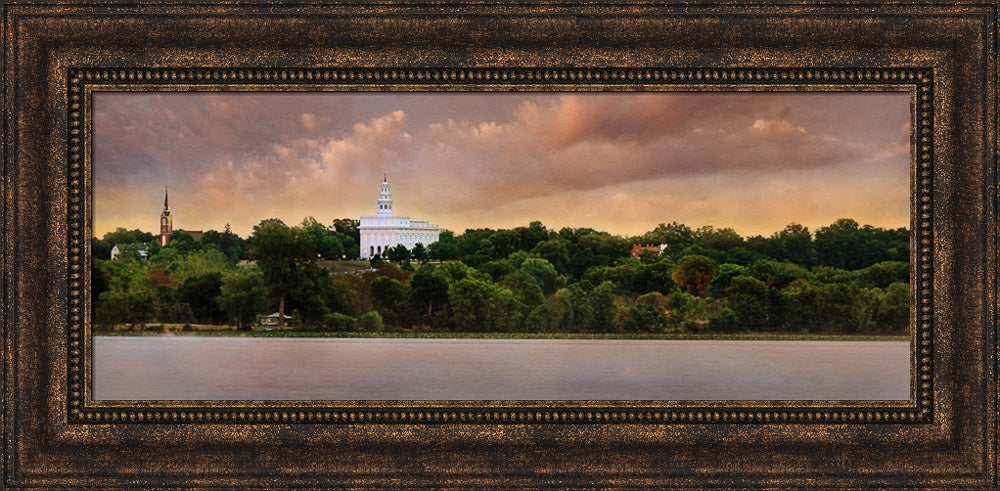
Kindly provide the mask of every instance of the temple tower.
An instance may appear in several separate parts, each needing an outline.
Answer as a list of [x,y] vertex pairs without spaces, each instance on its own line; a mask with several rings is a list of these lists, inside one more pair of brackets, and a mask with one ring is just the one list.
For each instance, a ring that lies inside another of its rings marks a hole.
[[384,175],[384,178],[381,184],[378,200],[378,206],[377,215],[381,215],[388,216],[393,215],[393,205],[390,187],[387,181],[387,175]]

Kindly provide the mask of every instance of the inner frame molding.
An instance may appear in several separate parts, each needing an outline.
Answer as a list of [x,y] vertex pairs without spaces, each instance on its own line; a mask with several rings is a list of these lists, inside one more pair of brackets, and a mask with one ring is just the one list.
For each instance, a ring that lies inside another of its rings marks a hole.
[[[722,68],[378,68],[337,69],[165,68],[69,68],[67,82],[68,236],[68,349],[66,393],[68,423],[330,423],[485,423],[489,424],[626,423],[719,423],[723,424],[884,423],[917,424],[934,422],[933,225],[934,96],[932,68]],[[911,97],[910,308],[911,364],[910,401],[324,401],[95,401],[91,399],[90,253],[92,186],[90,95],[95,90],[130,91],[571,91],[609,90],[626,92],[651,91],[908,91]]]

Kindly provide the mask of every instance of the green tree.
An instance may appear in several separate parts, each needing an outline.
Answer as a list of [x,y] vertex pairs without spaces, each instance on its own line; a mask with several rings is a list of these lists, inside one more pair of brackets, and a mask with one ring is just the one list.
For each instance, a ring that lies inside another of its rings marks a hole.
[[540,242],[549,238],[549,233],[545,226],[539,221],[533,221],[526,227],[518,227],[513,230],[519,235],[520,241],[517,249],[523,251],[530,251]]
[[452,231],[448,230],[441,230],[438,240],[428,245],[428,257],[433,260],[444,261],[452,260],[458,258],[458,250],[456,237]]
[[861,289],[852,284],[835,283],[821,286],[818,291],[817,298],[817,308],[814,314],[821,322],[818,327],[824,331],[846,333],[857,333],[865,327],[862,312],[864,304],[861,294]]
[[886,261],[871,265],[855,272],[855,277],[861,287],[870,287],[887,288],[890,284],[898,282],[909,283],[910,267],[908,262],[896,261]]
[[704,226],[695,231],[695,241],[703,247],[723,251],[742,246],[745,240],[731,228],[724,228],[718,229],[711,226]]
[[885,331],[893,333],[906,333],[909,326],[910,301],[909,284],[904,282],[893,282],[885,290],[885,296],[882,303],[875,314],[875,319],[878,323]]
[[617,309],[613,293],[614,285],[610,282],[605,281],[590,291],[588,295],[588,301],[591,307],[592,315],[592,324],[589,326],[591,330],[598,332],[612,332],[616,330],[614,321]]
[[154,237],[152,233],[144,232],[137,229],[127,230],[122,227],[117,227],[114,231],[106,233],[102,239],[109,247],[108,251],[110,252],[110,248],[117,244],[149,243]]
[[344,247],[338,238],[336,233],[329,230],[314,218],[310,216],[304,219],[300,225],[301,230],[310,237],[313,244],[319,257],[325,259],[340,259],[345,253]]
[[170,240],[165,247],[176,249],[181,254],[186,254],[197,249],[197,243],[194,238],[189,232],[182,230],[176,230],[171,233]]
[[747,269],[751,275],[761,280],[770,288],[782,289],[786,287],[796,280],[801,279],[812,279],[812,274],[807,270],[801,266],[787,261],[780,261],[766,260],[756,262]]
[[411,253],[412,257],[421,265],[426,263],[428,259],[428,253],[426,247],[421,243],[416,243]]
[[449,304],[451,308],[453,323],[457,330],[469,332],[476,331],[499,332],[508,332],[520,324],[520,317],[523,307],[517,303],[511,291],[487,281],[474,278],[465,278],[449,286]]
[[194,313],[190,305],[178,298],[178,288],[168,284],[160,284],[155,287],[155,317],[159,322],[166,323],[186,323],[195,322]]
[[96,259],[106,260],[110,260],[111,251],[114,245],[104,240],[94,237],[91,239],[92,257]]
[[427,319],[432,327],[435,325],[435,312],[443,311],[447,307],[448,301],[448,284],[443,274],[422,269],[413,275],[410,282],[410,294],[414,305],[421,309],[421,315]]
[[127,323],[129,319],[129,296],[126,292],[119,290],[112,290],[101,293],[95,306],[94,311],[95,323],[109,329],[113,329],[118,325]]
[[808,228],[796,223],[790,223],[783,230],[772,235],[770,242],[774,245],[768,253],[773,258],[794,263],[807,268],[816,264],[817,254],[813,244],[812,236]]
[[570,242],[562,238],[552,238],[538,243],[531,251],[554,266],[559,271],[565,271],[565,267],[569,261],[569,250]]
[[667,244],[667,254],[674,259],[678,258],[670,251],[681,251],[693,245],[696,240],[696,234],[691,228],[683,224],[677,222],[673,222],[669,224],[661,223],[652,231],[639,238],[638,243],[646,244],[655,243],[662,243]]
[[285,304],[286,296],[304,279],[304,272],[300,264],[315,258],[314,248],[308,236],[299,229],[289,227],[279,219],[267,219],[256,225],[249,241],[253,251],[253,256],[264,277],[265,283],[271,294],[278,299],[279,327],[284,327]]
[[764,282],[751,276],[740,275],[731,278],[730,285],[726,290],[726,302],[728,306],[735,314],[742,328],[748,330],[758,330],[764,328],[768,323],[767,310],[768,289]]
[[552,294],[565,283],[565,278],[559,275],[554,265],[546,259],[535,257],[528,257],[518,266],[518,271],[525,273],[535,280],[541,288],[544,294]]
[[560,319],[560,324],[563,331],[570,332],[580,332],[585,331],[594,324],[594,313],[593,306],[588,300],[587,292],[581,288],[579,282],[570,284],[565,288],[561,289],[555,294],[555,298],[559,301],[561,314]]
[[134,327],[138,326],[140,331],[145,329],[145,324],[153,320],[155,315],[155,301],[153,296],[149,290],[140,290],[136,291],[132,291],[128,293],[128,312],[127,319],[129,324]]
[[358,322],[359,329],[364,332],[380,332],[384,331],[384,324],[381,315],[376,311],[369,311],[359,317]]
[[668,258],[660,257],[657,261],[650,263],[641,263],[636,266],[631,276],[624,282],[619,284],[628,284],[633,292],[642,294],[652,292],[658,292],[663,294],[667,294],[671,292],[676,288],[676,284],[672,278],[675,268],[674,264]]
[[234,320],[239,330],[249,330],[257,315],[266,309],[266,302],[267,290],[265,286],[263,274],[258,270],[248,271],[230,271],[221,277],[219,304],[221,309],[229,319]]
[[383,276],[379,276],[373,280],[371,284],[372,302],[373,306],[380,315],[385,323],[395,325],[399,325],[406,310],[406,297],[407,293],[402,283],[396,279]]
[[708,285],[718,272],[718,266],[712,259],[705,256],[697,255],[691,255],[680,258],[677,263],[676,270],[672,275],[672,280],[693,295],[701,297],[706,296]]
[[410,258],[410,253],[408,249],[403,244],[399,244],[394,247],[389,249],[386,253],[386,259],[401,264],[406,261]]
[[201,236],[197,241],[197,248],[200,249],[210,245],[221,250],[221,244],[222,234],[216,230],[211,230],[211,229],[203,232]]
[[207,324],[220,324],[222,320],[222,312],[218,304],[217,300],[221,292],[221,274],[217,272],[187,278],[178,290],[178,299],[190,305],[197,322]]
[[707,290],[708,295],[714,298],[723,298],[726,294],[726,290],[730,285],[731,279],[737,276],[749,274],[747,270],[742,266],[735,264],[727,264],[720,265],[718,273],[709,283]]
[[552,302],[548,301],[544,301],[529,312],[525,322],[528,332],[543,333],[557,332],[559,329],[559,312]]

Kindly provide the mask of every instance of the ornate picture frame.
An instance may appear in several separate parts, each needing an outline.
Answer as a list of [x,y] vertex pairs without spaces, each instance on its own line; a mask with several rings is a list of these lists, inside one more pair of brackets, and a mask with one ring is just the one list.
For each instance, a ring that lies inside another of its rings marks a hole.
[[[28,3],[4,3],[3,325],[4,367],[4,484],[11,487],[192,486],[559,486],[927,485],[988,487],[997,485],[996,212],[996,4],[989,2],[948,5],[814,4],[790,6],[746,3],[728,5],[633,2],[614,4],[385,3],[372,5],[159,3],[142,6]],[[89,244],[91,217],[89,96],[92,90],[434,90],[457,91],[534,90],[906,90],[913,100],[911,231],[913,357],[910,401],[93,401],[89,396]]]

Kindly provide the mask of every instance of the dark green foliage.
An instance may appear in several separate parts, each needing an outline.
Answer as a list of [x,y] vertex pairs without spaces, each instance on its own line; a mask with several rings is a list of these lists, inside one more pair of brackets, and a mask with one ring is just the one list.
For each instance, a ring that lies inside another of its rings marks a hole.
[[177,250],[179,253],[184,254],[194,251],[198,248],[198,243],[191,234],[183,230],[175,230],[170,235],[170,240],[165,247]]
[[[170,246],[160,247],[152,234],[120,229],[92,242],[94,256],[105,255],[113,243],[142,242],[150,257],[125,254],[116,262],[94,257],[91,281],[95,329],[124,328],[143,329],[146,324],[235,324],[247,330],[259,313],[292,311],[292,325],[304,330],[353,331],[669,333],[674,332],[772,332],[900,334],[908,331],[910,318],[908,231],[859,225],[852,220],[840,220],[813,233],[795,223],[772,235],[743,238],[732,230],[704,227],[694,230],[680,223],[661,224],[641,237],[624,238],[586,228],[565,228],[552,232],[538,222],[507,230],[471,229],[457,236],[446,229],[433,244],[392,248],[370,262],[374,272],[344,264],[326,269],[316,266],[317,258],[339,259],[357,257],[358,220],[337,219],[330,228],[309,217],[293,228],[276,219],[261,221],[248,241],[230,231],[207,230],[198,241],[179,230]],[[653,250],[630,259],[632,244],[666,245],[662,255]],[[236,265],[244,257],[254,262]]]
[[381,315],[375,311],[370,311],[359,317],[357,324],[360,331],[365,332],[380,332],[384,331],[384,324]]
[[[337,312],[335,312],[327,315],[322,326],[328,331],[335,332],[352,332],[357,330],[358,326],[358,320],[351,316]],[[367,325],[376,325],[377,329],[377,324],[374,319],[366,321]]]
[[424,322],[433,327],[443,311],[447,308],[448,300],[448,282],[443,273],[428,269],[422,269],[412,276],[410,283],[410,293],[413,305],[418,309],[418,316]]
[[264,284],[263,274],[259,271],[233,271],[225,274],[222,278],[220,289],[219,304],[222,311],[229,320],[237,325],[238,329],[249,330],[256,318],[256,314],[265,313],[267,291]]
[[408,309],[407,300],[407,291],[403,284],[398,280],[384,276],[378,276],[371,284],[372,305],[386,324],[399,325],[400,321],[404,319]]
[[708,286],[711,281],[718,274],[718,267],[715,261],[708,257],[700,255],[687,255],[679,259],[672,277],[673,281],[686,290],[687,292],[700,297],[706,296]]
[[155,299],[156,321],[167,323],[186,323],[195,322],[195,315],[191,307],[187,302],[181,301],[178,297],[178,288],[172,286],[168,284],[162,284],[155,287]]
[[863,287],[871,287],[886,288],[893,283],[901,282],[906,283],[909,281],[910,271],[909,263],[900,261],[887,261],[871,265],[872,266],[856,271],[855,274],[858,284]]
[[[153,233],[144,232],[137,229],[127,230],[121,227],[117,227],[114,231],[106,233],[100,241],[106,244],[108,253],[115,244],[147,243],[153,241],[154,237]],[[106,259],[104,256],[102,259]]]
[[427,255],[431,259],[441,261],[453,260],[458,258],[458,248],[456,239],[454,233],[449,230],[442,230],[439,235],[438,241],[428,245]]
[[427,250],[422,243],[416,243],[411,253],[412,258],[418,261],[419,264],[423,264],[427,262],[428,258]]
[[222,277],[220,273],[212,273],[188,278],[177,291],[177,298],[191,307],[196,323],[209,324],[222,324],[223,315],[218,303],[218,298],[221,293]]
[[718,314],[709,315],[709,329],[714,332],[727,333],[736,331],[742,327],[735,311],[728,307],[724,307]]
[[750,330],[759,329],[765,326],[768,320],[767,310],[768,294],[768,288],[764,282],[751,276],[742,275],[733,277],[730,281],[730,285],[726,290],[727,303],[734,313],[740,325],[745,329]]
[[477,267],[477,269],[489,275],[495,282],[511,273],[512,269],[510,262],[505,259],[495,260],[484,263]]
[[385,254],[387,259],[394,262],[401,264],[406,261],[410,258],[410,253],[408,249],[402,244],[398,244],[398,245],[388,250]]
[[553,238],[553,239],[542,241],[536,244],[531,251],[547,261],[555,267],[559,271],[565,271],[566,266],[569,261],[569,254],[570,242],[562,238]]
[[109,260],[111,255],[111,251],[115,244],[106,241],[95,237],[91,239],[92,257],[96,260]]
[[787,261],[782,262],[770,260],[765,261],[757,261],[748,268],[750,275],[762,281],[770,288],[782,289],[788,286],[794,281],[798,279],[811,279],[811,273],[801,266]]
[[290,228],[279,219],[267,219],[254,226],[254,232],[249,241],[253,256],[264,276],[265,284],[273,297],[278,298],[279,326],[284,326],[285,302],[286,295],[300,285],[305,276],[301,263],[315,259],[314,244],[309,235],[299,228]]
[[715,298],[724,298],[726,295],[726,289],[729,288],[732,278],[737,276],[750,274],[745,267],[735,264],[722,264],[719,268],[716,276],[709,282],[707,290],[708,295]]

